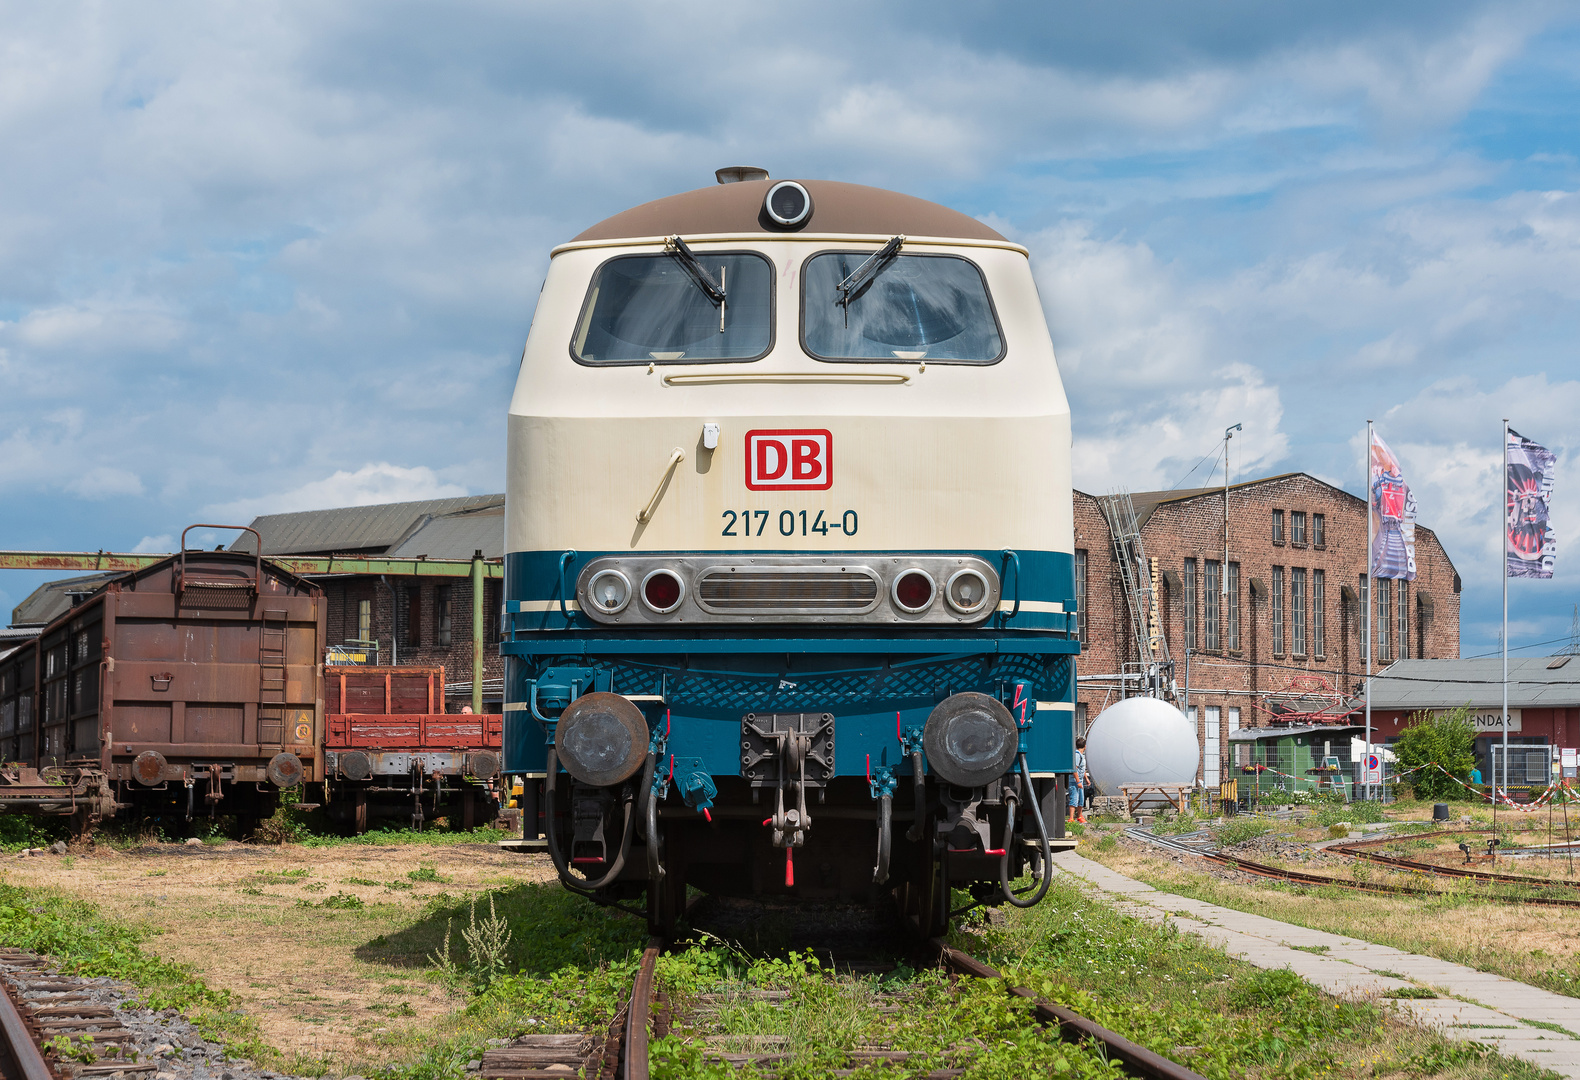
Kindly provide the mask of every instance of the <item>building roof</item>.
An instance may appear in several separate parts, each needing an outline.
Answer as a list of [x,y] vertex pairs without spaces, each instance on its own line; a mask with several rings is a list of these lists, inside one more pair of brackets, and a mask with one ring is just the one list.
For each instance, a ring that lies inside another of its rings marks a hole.
[[502,558],[504,551],[504,511],[503,496],[498,496],[499,501],[490,505],[436,516],[426,516],[408,536],[384,554],[400,557],[425,557],[433,559],[469,559],[479,550],[486,559]]
[[[1224,488],[1220,486],[1160,491],[1134,492],[1130,496],[1136,512],[1138,526],[1144,528],[1155,511],[1162,506],[1204,497],[1216,497],[1221,499]],[[1266,484],[1304,478],[1353,499],[1360,506],[1364,506],[1363,500],[1327,482],[1303,472],[1291,472],[1244,481],[1230,485],[1230,492],[1239,491]]]
[[111,571],[79,576],[45,583],[38,587],[13,609],[11,621],[14,628],[42,627],[67,612],[84,597],[93,593],[107,581],[123,576],[123,571]]
[[1227,739],[1231,742],[1248,742],[1296,736],[1302,736],[1318,732],[1330,734],[1364,730],[1360,725],[1326,724],[1305,726],[1244,728],[1228,733]]
[[766,196],[778,179],[723,184],[674,195],[637,206],[595,224],[574,238],[574,242],[697,234],[782,234],[798,232],[896,235],[1006,241],[1000,233],[961,212],[915,197],[872,187],[825,180],[798,180],[812,198],[812,212],[802,225],[789,229],[778,227],[767,218],[762,207]]
[[[1501,707],[1503,690],[1501,657],[1471,659],[1399,660],[1373,677],[1371,697],[1373,710],[1414,710],[1437,708],[1453,708],[1467,704],[1477,708]],[[1512,708],[1574,707],[1580,704],[1580,658],[1570,657],[1509,658],[1508,704]]]
[[[265,555],[326,555],[353,553],[392,554],[431,520],[459,513],[499,507],[498,541],[493,547],[495,556],[503,552],[502,494],[496,494],[266,515],[255,518],[251,525],[262,535]],[[255,550],[252,534],[244,532],[229,550],[251,553]],[[490,551],[486,545],[473,545],[457,556],[441,556],[433,551],[409,552],[437,557],[470,558],[478,546]]]

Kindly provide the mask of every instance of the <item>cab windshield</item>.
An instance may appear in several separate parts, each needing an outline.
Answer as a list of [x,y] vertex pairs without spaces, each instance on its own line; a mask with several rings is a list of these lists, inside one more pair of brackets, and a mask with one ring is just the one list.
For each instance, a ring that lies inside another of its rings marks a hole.
[[803,333],[806,350],[818,359],[860,361],[937,361],[986,364],[996,362],[1004,352],[1001,335],[983,277],[975,264],[957,256],[896,254],[847,293],[838,287],[873,254],[869,252],[830,252],[813,256],[805,265],[803,294]]
[[757,359],[767,353],[772,342],[772,266],[764,257],[750,253],[720,253],[700,251],[695,254],[700,267],[725,296],[720,304],[679,254],[633,255],[615,257],[602,265],[592,280],[572,345],[573,357],[585,364],[680,363]]

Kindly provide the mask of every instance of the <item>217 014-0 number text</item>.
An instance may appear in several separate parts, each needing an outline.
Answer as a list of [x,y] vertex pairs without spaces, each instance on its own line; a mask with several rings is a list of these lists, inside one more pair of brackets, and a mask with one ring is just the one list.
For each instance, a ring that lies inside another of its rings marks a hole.
[[825,511],[819,510],[809,517],[809,512],[805,510],[793,511],[788,509],[777,512],[766,510],[726,510],[722,512],[723,521],[722,536],[764,536],[772,520],[776,523],[779,536],[827,535],[831,532],[840,533],[847,537],[855,537],[859,522],[856,510],[846,510],[838,519],[828,517]]

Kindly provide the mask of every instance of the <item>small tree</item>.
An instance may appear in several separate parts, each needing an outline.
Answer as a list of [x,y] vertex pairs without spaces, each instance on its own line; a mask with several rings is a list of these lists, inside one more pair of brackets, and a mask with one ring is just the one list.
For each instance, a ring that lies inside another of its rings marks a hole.
[[1475,761],[1474,750],[1475,729],[1470,717],[1469,704],[1436,716],[1425,711],[1411,715],[1409,725],[1393,748],[1400,771],[1424,766],[1411,774],[1409,781],[1417,799],[1434,800],[1465,797],[1465,789],[1430,764],[1435,763],[1452,776],[1467,783]]

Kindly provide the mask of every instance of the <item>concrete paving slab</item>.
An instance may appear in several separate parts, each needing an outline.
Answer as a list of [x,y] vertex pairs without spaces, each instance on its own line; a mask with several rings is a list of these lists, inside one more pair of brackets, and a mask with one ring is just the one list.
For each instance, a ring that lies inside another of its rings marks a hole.
[[1580,1080],[1580,1038],[1525,1023],[1531,1021],[1554,1024],[1580,1034],[1580,1001],[1486,972],[1381,945],[1242,912],[1156,889],[1071,852],[1055,853],[1053,865],[1117,901],[1120,911],[1154,925],[1169,922],[1245,961],[1264,968],[1287,968],[1328,992],[1345,996],[1378,996],[1420,983],[1453,996],[1433,999],[1391,999],[1402,1014],[1449,1037],[1495,1045],[1502,1053],[1538,1064],[1572,1080]]

